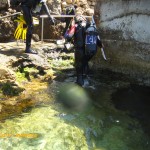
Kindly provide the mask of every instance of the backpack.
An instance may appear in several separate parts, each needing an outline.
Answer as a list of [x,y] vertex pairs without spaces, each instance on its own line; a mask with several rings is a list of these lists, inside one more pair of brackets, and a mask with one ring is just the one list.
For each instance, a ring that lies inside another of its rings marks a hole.
[[98,34],[97,30],[95,26],[91,24],[86,30],[85,33],[85,54],[88,55],[94,55],[97,51],[97,38]]

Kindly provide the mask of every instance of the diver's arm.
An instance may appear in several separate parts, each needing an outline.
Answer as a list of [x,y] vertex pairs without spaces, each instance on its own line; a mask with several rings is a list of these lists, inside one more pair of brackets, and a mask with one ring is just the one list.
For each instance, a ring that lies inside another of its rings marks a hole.
[[47,5],[45,0],[42,0],[41,2],[45,11],[47,14],[49,18],[51,23],[54,25],[55,23],[54,19],[50,14],[50,12]]

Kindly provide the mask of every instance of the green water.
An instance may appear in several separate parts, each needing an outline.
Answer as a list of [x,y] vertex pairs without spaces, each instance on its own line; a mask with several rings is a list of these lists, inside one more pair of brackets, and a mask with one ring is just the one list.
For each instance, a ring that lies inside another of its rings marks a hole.
[[[31,108],[27,110],[19,116],[14,116],[13,118],[5,120],[6,121],[0,124],[0,150],[149,150],[150,148],[149,142],[150,142],[149,138],[145,134],[138,121],[133,119],[128,116],[126,112],[122,112],[115,109],[110,100],[110,94],[112,90],[102,85],[97,91],[100,95],[94,95],[95,91],[94,89],[88,90],[93,97],[92,102],[85,109],[79,110],[74,109],[70,109],[64,106],[62,102],[54,99],[58,92],[59,92],[57,86],[63,83],[56,82],[41,91],[36,92],[36,96],[32,96],[36,99],[36,97],[39,101],[43,101],[40,99],[47,99],[46,103],[41,103],[36,106]],[[95,105],[95,99],[97,98],[101,99],[99,105]],[[98,92],[99,89],[102,92]]]

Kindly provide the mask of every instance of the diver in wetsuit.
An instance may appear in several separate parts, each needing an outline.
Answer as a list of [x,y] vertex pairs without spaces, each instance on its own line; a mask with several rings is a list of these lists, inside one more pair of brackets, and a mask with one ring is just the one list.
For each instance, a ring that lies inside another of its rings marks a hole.
[[[98,34],[96,28],[94,28],[96,30],[90,31],[86,31],[91,28],[93,29],[93,26],[85,17],[81,15],[75,17],[76,27],[74,35],[74,39],[75,53],[75,66],[77,78],[76,83],[81,86],[85,85],[84,84],[84,81],[88,74],[89,68],[88,63],[93,57],[96,54],[97,50],[97,46],[101,48],[103,47],[102,41],[98,38]],[[87,52],[87,46],[89,50]],[[88,42],[88,46],[87,44]]]
[[42,5],[40,6],[44,9],[48,16],[50,21],[50,24],[54,25],[54,23],[55,23],[53,18],[50,14],[50,12],[46,3],[46,0],[11,0],[11,6],[16,6],[21,5],[21,6],[23,13],[24,18],[26,22],[27,28],[26,40],[26,44],[25,53],[37,54],[37,52],[35,52],[35,51],[31,49],[31,41],[33,30],[33,26],[32,11],[33,10],[35,9],[37,5]]

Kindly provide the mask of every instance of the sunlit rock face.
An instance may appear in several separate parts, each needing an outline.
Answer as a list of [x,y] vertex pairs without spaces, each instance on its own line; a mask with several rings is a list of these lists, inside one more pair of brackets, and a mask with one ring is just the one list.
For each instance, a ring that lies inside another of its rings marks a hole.
[[[75,4],[79,7],[76,9],[76,13],[78,14],[89,15],[93,15],[94,13],[94,6],[96,2],[95,1],[97,0],[68,0],[66,4],[66,6],[70,6],[68,5],[76,3]],[[61,37],[59,36],[62,36],[64,28],[65,23],[59,24],[55,23],[57,24],[55,26],[51,26],[48,19],[44,19],[44,29],[43,34],[44,32],[44,38],[47,39],[57,39]],[[62,13],[62,9],[61,6],[62,0],[47,0],[47,4],[50,10],[52,11],[51,14],[53,13],[57,14],[61,14]],[[36,32],[40,37],[41,31],[41,22],[40,25],[36,27],[35,28]]]
[[0,65],[0,84],[3,83],[8,82],[12,82],[16,79],[15,78],[14,72],[5,67]]
[[107,0],[97,0],[95,7],[95,16],[97,25],[99,29],[102,41],[104,42],[106,55],[107,55],[108,61],[103,61],[103,59],[101,56],[101,60],[98,59],[96,67],[111,69],[112,71],[119,72],[126,74],[137,79],[142,84],[146,85],[150,85],[150,79],[149,81],[150,73],[150,62],[149,64],[150,56],[150,32],[149,28],[150,20],[150,12],[149,8],[150,6],[150,2],[146,0],[117,0],[113,1]]
[[[0,19],[0,42],[4,42],[12,40],[14,40],[14,36],[13,35],[16,27],[16,23],[14,21],[15,17],[13,16],[14,17],[9,17],[2,19]],[[43,30],[44,38],[47,39],[56,39],[60,38],[61,35],[62,37],[62,33],[64,28],[64,24],[62,23],[56,24],[55,26],[51,26],[48,19],[44,19],[44,32]],[[97,0],[70,0],[70,3],[67,3],[67,5],[73,4],[74,3],[78,5],[78,11],[83,12],[80,14],[89,15],[93,15],[94,11],[94,6],[96,2],[95,1]],[[16,12],[16,10],[9,8],[10,4],[10,0],[1,0],[0,3],[0,17],[4,17],[4,16],[12,14]],[[49,9],[51,10],[51,14],[59,14],[62,12],[61,8],[61,4],[62,0],[47,0],[47,4]],[[41,39],[41,19],[40,22],[39,26],[35,26],[34,29],[34,33],[38,35]],[[21,8],[20,7],[16,7],[17,11],[20,11]],[[45,14],[45,12],[41,13],[41,14]]]
[[[10,0],[0,0],[0,42],[4,42],[14,39],[13,33],[14,35],[15,26],[14,17],[6,17],[4,16],[8,16],[16,12],[16,10],[11,9],[10,6]],[[5,17],[6,18],[1,18],[1,17]]]
[[9,0],[1,0],[0,3],[0,10],[1,10],[7,7],[9,2]]

